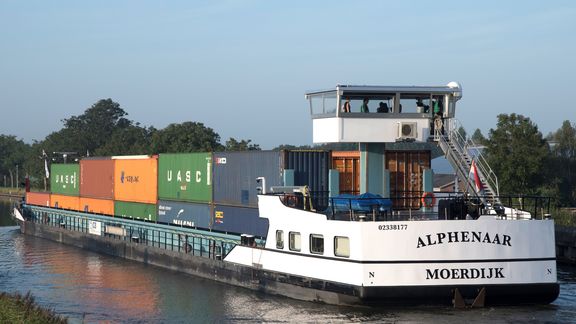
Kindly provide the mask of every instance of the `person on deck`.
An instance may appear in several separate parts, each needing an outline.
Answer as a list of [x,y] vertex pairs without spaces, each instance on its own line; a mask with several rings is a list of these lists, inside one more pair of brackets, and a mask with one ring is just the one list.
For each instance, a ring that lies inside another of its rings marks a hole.
[[363,101],[360,111],[364,113],[369,113],[369,111],[368,104],[369,100],[368,98],[364,98]]
[[345,102],[343,106],[343,112],[349,113],[351,111],[350,98],[348,97]]
[[386,103],[382,102],[379,103],[379,108],[377,108],[377,112],[380,113],[388,113],[389,111],[389,109]]

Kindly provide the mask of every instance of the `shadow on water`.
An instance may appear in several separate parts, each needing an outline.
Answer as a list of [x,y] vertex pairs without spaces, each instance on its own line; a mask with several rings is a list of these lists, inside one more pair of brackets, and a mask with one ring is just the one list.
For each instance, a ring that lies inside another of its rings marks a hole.
[[14,201],[10,199],[0,198],[0,227],[7,226],[15,226],[17,225],[10,215],[11,215],[12,201]]
[[576,317],[576,268],[560,266],[558,272],[561,288],[560,297],[551,305],[456,310],[449,307],[387,308],[351,308],[296,301],[288,298],[267,295],[171,271],[94,253],[84,250],[20,234],[16,227],[7,227],[3,224],[14,225],[10,218],[10,202],[0,201],[0,241],[0,291],[25,293],[30,290],[39,304],[55,309],[58,313],[69,317],[72,323],[93,322],[129,323],[154,322],[178,323],[199,322],[289,322],[322,322],[339,323],[362,322],[387,323],[542,323],[571,323]]

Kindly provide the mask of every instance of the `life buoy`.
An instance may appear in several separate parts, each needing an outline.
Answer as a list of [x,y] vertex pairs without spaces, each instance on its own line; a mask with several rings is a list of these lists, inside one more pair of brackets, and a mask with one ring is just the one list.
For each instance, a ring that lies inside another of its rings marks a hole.
[[436,201],[435,195],[431,192],[426,192],[422,195],[421,200],[422,205],[429,208],[434,206]]
[[286,205],[289,207],[296,207],[297,205],[297,197],[294,195],[287,195],[286,198]]

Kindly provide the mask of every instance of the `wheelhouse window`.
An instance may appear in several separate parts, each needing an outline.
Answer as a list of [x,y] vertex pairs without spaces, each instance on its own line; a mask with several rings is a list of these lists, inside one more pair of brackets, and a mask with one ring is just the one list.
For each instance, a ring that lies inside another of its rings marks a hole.
[[337,236],[334,239],[334,252],[335,256],[344,257],[350,257],[350,246],[349,237]]
[[284,240],[283,231],[281,230],[277,230],[276,233],[276,248],[279,249],[283,249],[284,247]]
[[314,254],[323,254],[324,252],[324,242],[323,235],[315,234],[311,234],[310,237],[310,252]]
[[404,93],[400,94],[399,108],[399,112],[404,113],[432,113],[431,107],[432,109],[431,94],[429,93],[411,93],[407,94]]
[[345,94],[341,96],[340,105],[340,112],[342,117],[346,113],[390,113],[394,112],[394,104],[395,96],[394,92],[389,94],[380,94],[376,95],[372,94],[360,95],[362,94],[347,95]]
[[289,249],[292,251],[301,251],[301,236],[299,232],[289,232]]
[[310,107],[312,116],[333,115],[335,116],[336,114],[338,103],[337,99],[336,92],[329,93],[325,93],[313,95],[310,96]]

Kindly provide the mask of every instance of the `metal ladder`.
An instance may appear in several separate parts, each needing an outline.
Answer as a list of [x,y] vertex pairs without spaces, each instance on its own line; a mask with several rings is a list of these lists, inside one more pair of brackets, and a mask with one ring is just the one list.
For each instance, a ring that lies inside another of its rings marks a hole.
[[[458,131],[461,126],[460,122],[456,118],[445,119],[444,128],[444,134],[442,134],[441,129],[436,129],[434,135],[434,141],[436,141],[444,153],[447,159],[454,169],[458,178],[462,181],[467,184],[465,190],[468,193],[481,199],[484,204],[492,206],[496,205],[500,205],[498,181],[497,176],[491,168],[482,154],[480,146],[475,143],[470,139],[464,138]],[[476,165],[483,188],[483,195],[476,193],[474,180],[468,176],[470,171],[473,159]]]

